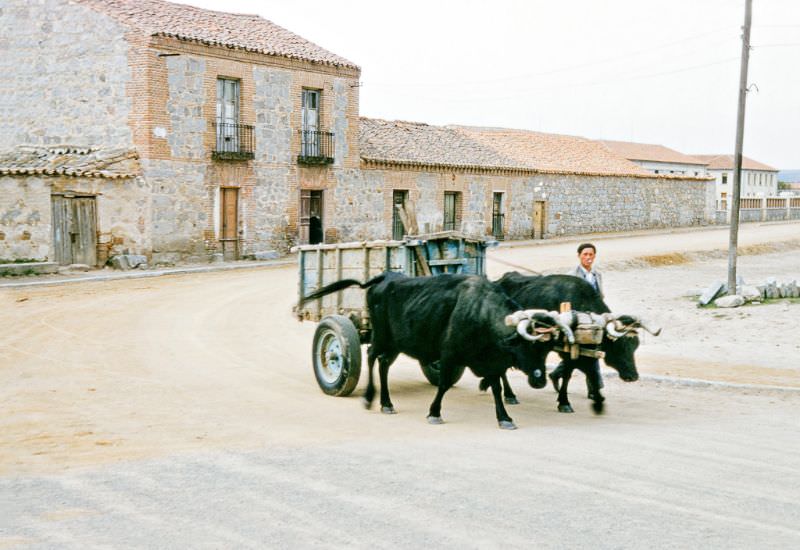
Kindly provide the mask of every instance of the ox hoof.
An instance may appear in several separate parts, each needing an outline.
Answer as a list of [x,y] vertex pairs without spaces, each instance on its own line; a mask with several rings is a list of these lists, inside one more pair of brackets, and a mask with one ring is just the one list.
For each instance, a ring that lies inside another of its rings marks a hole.
[[388,414],[392,415],[393,414],[397,414],[397,412],[394,408],[393,406],[382,406],[380,411],[384,414]]
[[574,413],[574,410],[569,403],[564,405],[559,405],[558,407],[558,411],[562,413]]
[[604,411],[604,403],[601,401],[596,401],[592,403],[592,409],[594,413],[598,415],[603,413]]
[[434,416],[428,416],[427,419],[428,423],[434,425],[439,425],[444,423],[443,419],[439,416],[440,417]]
[[515,405],[519,404],[519,402],[517,398],[513,396],[509,396],[504,399],[505,403],[511,405]]
[[365,398],[362,398],[362,403],[365,409],[369,410],[372,406],[372,401]]
[[503,420],[505,421],[499,421],[498,424],[500,429],[509,430],[515,430],[518,428],[517,427],[513,421],[507,421]]

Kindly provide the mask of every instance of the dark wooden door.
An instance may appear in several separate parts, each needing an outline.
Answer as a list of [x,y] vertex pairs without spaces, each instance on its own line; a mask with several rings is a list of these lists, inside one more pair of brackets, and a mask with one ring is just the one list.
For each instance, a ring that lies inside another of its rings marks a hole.
[[306,190],[301,190],[300,203],[299,232],[298,238],[300,244],[318,244],[324,242],[323,205],[323,191],[319,190]]
[[90,196],[52,195],[52,217],[54,256],[54,260],[61,265],[82,264],[94,267],[97,261],[96,197]]
[[239,252],[238,215],[238,188],[222,188],[221,191],[222,198],[221,203],[221,230],[220,239],[222,246],[223,255],[225,260],[234,260],[238,259]]

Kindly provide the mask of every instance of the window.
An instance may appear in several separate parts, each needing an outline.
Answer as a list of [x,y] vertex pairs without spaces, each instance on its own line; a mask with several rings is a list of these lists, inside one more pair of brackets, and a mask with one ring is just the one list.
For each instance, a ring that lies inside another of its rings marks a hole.
[[392,238],[395,240],[402,240],[406,232],[406,231],[398,210],[398,206],[405,208],[407,202],[408,194],[408,190],[394,190],[393,195],[392,222]]
[[238,80],[223,78],[217,78],[217,87],[216,123],[217,152],[239,152],[239,138],[237,125],[239,121],[239,96],[240,84]]
[[302,94],[302,125],[301,156],[308,157],[320,157],[319,110],[320,90],[303,89]]
[[444,192],[444,211],[443,228],[445,231],[457,229],[460,223],[460,219],[461,193],[457,192]]
[[723,173],[721,176],[721,183],[723,184],[727,184],[728,182],[728,175],[727,173]]
[[494,192],[493,195],[492,224],[492,234],[495,239],[504,239],[504,234],[503,230],[504,224],[503,201],[503,192]]

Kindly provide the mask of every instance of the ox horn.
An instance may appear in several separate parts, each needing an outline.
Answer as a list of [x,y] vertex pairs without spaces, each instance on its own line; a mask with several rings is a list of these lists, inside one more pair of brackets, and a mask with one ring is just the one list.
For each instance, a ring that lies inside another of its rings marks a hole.
[[648,325],[645,320],[637,318],[638,325],[651,334],[655,336],[659,336],[661,332],[662,328],[663,327]]
[[[574,334],[570,326],[561,318],[561,314],[557,312],[553,311],[552,312],[548,312],[548,314],[554,321],[566,336],[570,344],[574,344],[575,340]],[[569,317],[572,318],[572,316]]]
[[529,334],[528,329],[531,323],[531,320],[526,318],[522,320],[517,324],[516,329],[519,334],[524,338],[529,341],[534,342],[538,341],[545,336],[545,333],[538,335]]

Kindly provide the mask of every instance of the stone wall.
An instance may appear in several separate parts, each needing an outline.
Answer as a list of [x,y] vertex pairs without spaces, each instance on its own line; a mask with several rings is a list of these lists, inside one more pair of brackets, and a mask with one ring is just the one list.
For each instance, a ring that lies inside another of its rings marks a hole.
[[260,162],[273,163],[292,163],[291,149],[293,136],[291,123],[293,114],[294,101],[291,95],[292,73],[285,70],[256,66],[253,70],[253,74],[255,85],[255,93],[253,99],[253,107],[256,114],[255,130],[256,160]]
[[207,131],[207,126],[203,111],[208,102],[204,89],[205,61],[201,58],[190,56],[166,57],[168,74],[168,98],[166,107],[170,117],[171,126],[167,138],[172,157],[178,159],[204,159],[207,155],[204,141]]
[[[344,241],[365,240],[390,237],[386,233],[385,207],[384,202],[387,193],[382,184],[383,180],[381,174],[368,171],[356,170],[341,170],[336,172],[337,182],[333,195],[334,199],[335,218],[327,225],[335,225],[340,239]],[[388,194],[391,200],[391,190]]]
[[22,259],[47,260],[50,255],[52,237],[50,221],[51,217],[50,187],[46,182],[46,177],[0,177],[0,264],[7,260]]
[[444,191],[461,192],[460,230],[470,235],[487,235],[491,232],[492,193],[504,192],[505,234],[506,239],[529,239],[533,232],[533,210],[535,201],[545,201],[545,236],[699,225],[715,223],[713,182],[701,179],[647,178],[539,174],[525,175],[503,174],[478,174],[440,170],[420,170],[395,167],[372,168],[367,166],[360,177],[357,172],[343,173],[338,185],[350,192],[363,186],[366,194],[383,188],[382,221],[374,218],[379,198],[337,204],[336,221],[342,240],[388,238],[391,233],[391,189],[406,189],[415,207],[420,231],[437,231],[442,230]]
[[152,243],[152,264],[173,263],[180,260],[203,261],[208,259],[208,248],[217,245],[207,241],[206,229],[209,225],[209,212],[215,201],[216,189],[206,186],[206,166],[201,163],[174,161],[143,160],[142,165],[152,199],[151,219],[149,226]]
[[131,101],[125,91],[131,75],[128,63],[129,46],[125,40],[124,29],[110,19],[81,5],[63,0],[3,0],[0,16],[0,99],[0,151],[22,144],[43,145],[70,145],[90,147],[132,147],[132,134],[128,124]]

